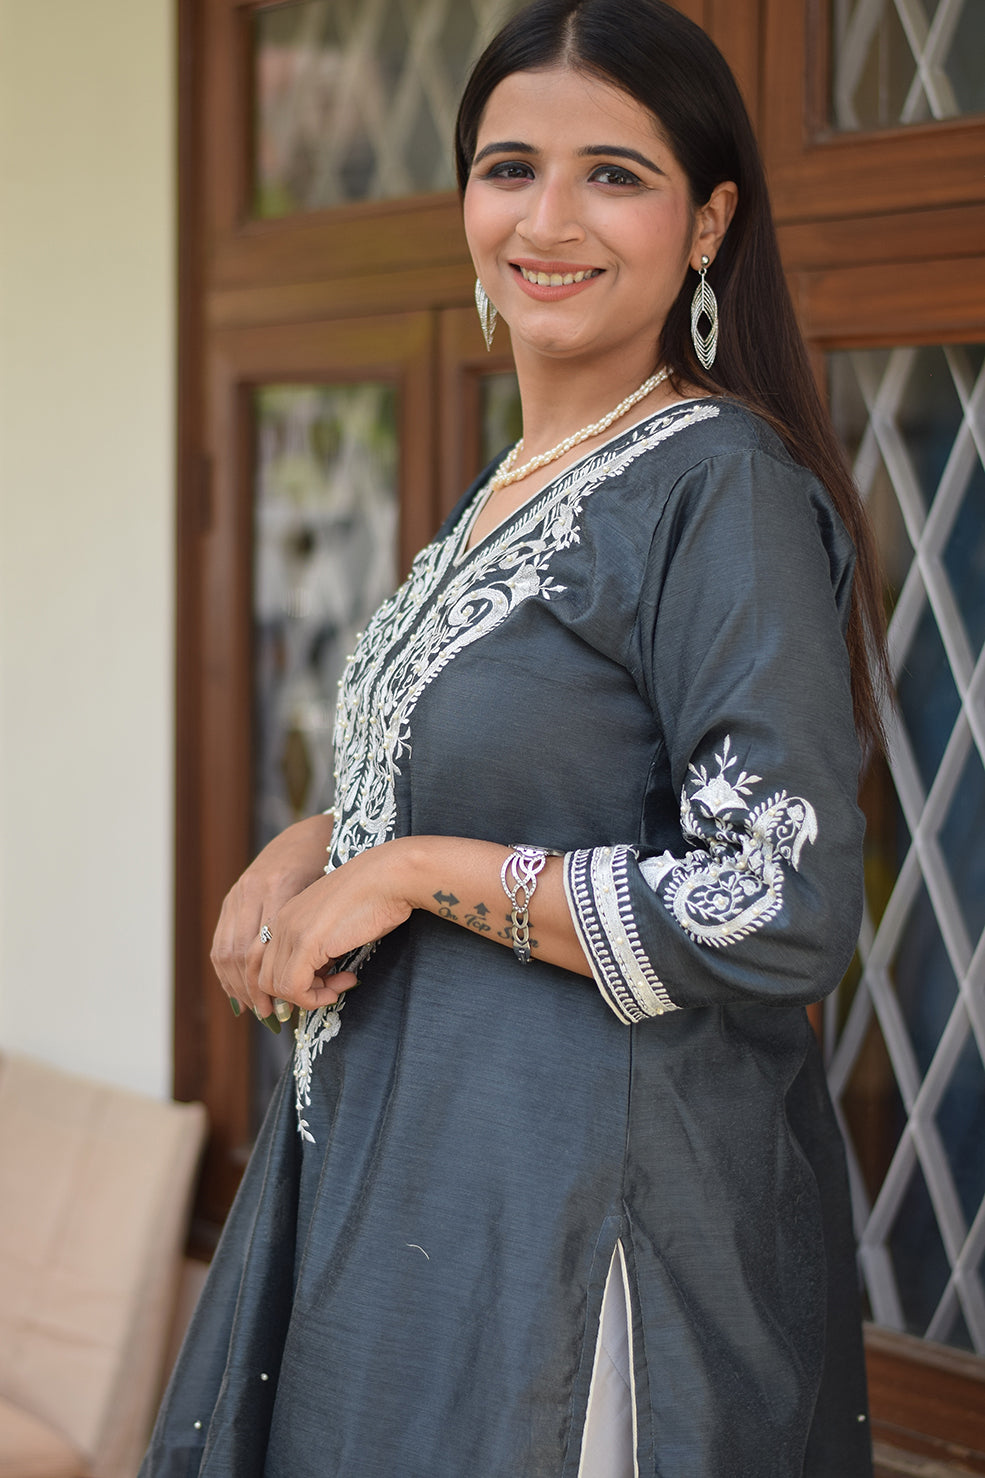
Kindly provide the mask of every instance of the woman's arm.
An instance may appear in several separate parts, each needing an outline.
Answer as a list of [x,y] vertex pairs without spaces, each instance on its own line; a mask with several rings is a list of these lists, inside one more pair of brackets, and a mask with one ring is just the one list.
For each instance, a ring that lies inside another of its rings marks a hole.
[[679,796],[679,834],[662,823],[647,846],[630,839],[571,852],[565,860],[567,893],[602,996],[621,1020],[632,1023],[682,1008],[743,1004],[808,1004],[835,989],[851,958],[861,917],[863,819],[857,805],[859,750],[853,724],[849,666],[843,632],[852,568],[852,545],[816,479],[780,454],[757,449],[720,455],[698,464],[678,481],[651,549],[629,658],[655,713],[662,741],[644,814],[666,814],[668,797]]
[[[410,837],[393,840],[360,854],[330,874],[319,878],[282,908],[271,926],[273,938],[263,951],[259,978],[249,998],[262,1017],[271,1013],[274,998],[286,999],[308,1010],[332,1004],[357,980],[353,974],[330,975],[331,962],[395,929],[417,907],[511,949],[511,908],[499,875],[512,849],[486,841],[438,836]],[[529,908],[532,953],[537,958],[589,977],[590,967],[578,941],[564,894],[562,857],[547,857]]]

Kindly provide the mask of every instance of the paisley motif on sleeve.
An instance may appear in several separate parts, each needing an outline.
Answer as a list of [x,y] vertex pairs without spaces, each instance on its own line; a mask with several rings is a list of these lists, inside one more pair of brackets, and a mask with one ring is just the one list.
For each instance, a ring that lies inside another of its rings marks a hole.
[[715,755],[719,772],[709,776],[705,766],[689,765],[691,777],[681,796],[681,825],[685,839],[697,845],[680,859],[667,852],[641,863],[642,874],[692,940],[719,949],[766,925],[783,907],[783,877],[787,864],[798,871],[803,844],[817,840],[817,819],[813,808],[806,800],[781,790],[752,807],[746,799],[762,777],[743,771],[730,775],[738,763],[728,735],[720,753]]
[[[668,851],[637,864],[644,881],[687,936],[697,944],[717,949],[727,947],[762,928],[782,912],[784,875],[788,867],[798,871],[804,843],[816,841],[818,829],[814,807],[784,790],[751,805],[760,776],[740,769],[728,735],[718,752],[714,755],[717,771],[692,762],[681,799],[681,829],[692,849],[677,857]],[[570,853],[565,861],[565,883],[572,915],[598,987],[614,1013],[627,1024],[678,1009],[640,938],[629,882],[631,864],[639,855],[634,847],[619,846]]]

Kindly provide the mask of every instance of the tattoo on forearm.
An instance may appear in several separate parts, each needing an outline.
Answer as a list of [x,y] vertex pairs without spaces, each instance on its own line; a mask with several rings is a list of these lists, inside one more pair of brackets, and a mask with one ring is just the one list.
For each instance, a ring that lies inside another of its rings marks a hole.
[[[476,902],[471,908],[465,907],[464,914],[460,911],[461,906],[458,897],[451,892],[438,891],[432,895],[438,906],[439,916],[480,933],[489,934],[493,932],[493,924],[488,921],[492,911],[484,902]],[[495,930],[496,937],[508,943],[512,944],[512,926],[511,915],[508,911],[503,914],[503,927]],[[530,943],[533,950],[538,947],[536,940],[531,939]]]

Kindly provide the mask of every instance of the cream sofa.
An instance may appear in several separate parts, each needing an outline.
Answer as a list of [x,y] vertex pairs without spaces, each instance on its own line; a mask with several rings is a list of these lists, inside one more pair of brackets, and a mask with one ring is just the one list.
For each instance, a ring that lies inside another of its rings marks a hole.
[[20,1056],[0,1054],[0,1478],[134,1478],[160,1388],[194,1178],[206,1131],[203,1106],[165,1103],[69,1074]]

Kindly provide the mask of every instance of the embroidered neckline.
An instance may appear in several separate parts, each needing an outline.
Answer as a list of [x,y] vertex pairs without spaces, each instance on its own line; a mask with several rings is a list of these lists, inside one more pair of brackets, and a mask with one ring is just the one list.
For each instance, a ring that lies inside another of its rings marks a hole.
[[718,399],[712,396],[700,396],[677,401],[649,413],[637,421],[615,433],[592,450],[585,453],[537,490],[497,523],[493,528],[470,548],[468,539],[491,494],[490,480],[495,474],[495,468],[484,484],[478,489],[447,537],[453,541],[455,550],[452,562],[455,567],[461,567],[488,542],[500,534],[521,514],[533,507],[537,500],[551,493],[555,486],[570,474],[577,473],[583,464],[604,453],[623,437],[631,437],[652,421],[672,416],[680,409]]

